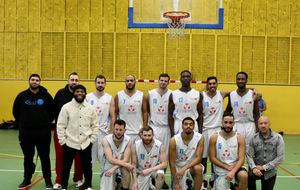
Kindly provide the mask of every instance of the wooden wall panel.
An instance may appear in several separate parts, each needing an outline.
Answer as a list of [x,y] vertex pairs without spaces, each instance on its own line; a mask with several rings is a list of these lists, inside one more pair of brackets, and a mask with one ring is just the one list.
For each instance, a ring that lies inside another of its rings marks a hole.
[[265,82],[270,83],[276,83],[277,81],[277,71],[278,53],[278,41],[277,37],[268,37],[267,40],[267,70],[266,68],[267,81]]
[[28,33],[17,33],[16,54],[16,78],[27,78],[28,76],[27,70],[28,56]]
[[228,80],[231,81],[235,81],[237,72],[239,71],[240,61],[240,40],[241,37],[239,36],[229,36],[228,39],[227,49],[228,53],[228,63],[227,63],[229,68],[228,71]]
[[300,9],[300,1],[298,0],[291,0],[291,9],[290,7],[291,13],[290,12],[291,16],[291,35],[294,36],[300,36],[300,23],[299,25],[300,15],[299,13]]
[[16,77],[16,58],[15,60],[16,54],[16,33],[5,33],[4,40],[4,66],[5,70],[4,71],[4,78],[11,79],[17,78]]
[[78,1],[76,0],[66,0],[66,31],[77,31],[78,29]]
[[192,50],[191,59],[191,69],[193,76],[193,80],[205,80],[207,77],[215,75],[214,71],[215,65],[215,35],[209,35],[193,34],[192,37],[192,47],[191,52]]
[[[253,33],[253,8],[254,4],[253,0],[243,0],[242,3],[242,7],[241,24],[241,34],[246,35],[252,35]],[[232,19],[231,17],[230,19]]]
[[78,71],[78,62],[77,58],[78,54],[77,49],[77,33],[68,32],[67,34],[66,32],[66,50],[65,61],[66,69],[65,67],[66,72],[65,74],[66,76],[71,73],[75,71],[77,71],[79,75],[80,78],[82,78]]
[[128,28],[128,8],[126,8],[130,5],[128,3],[129,1],[120,0],[116,0],[116,29],[114,29],[118,32],[127,32]]
[[228,54],[227,50],[228,40],[228,36],[218,36],[217,39],[217,51],[216,76],[218,77],[218,81],[229,81],[233,80],[229,78],[229,75],[230,65],[228,65]]
[[28,36],[28,72],[28,76],[33,73],[41,73],[41,37],[40,33],[29,33]]
[[291,25],[291,20],[290,13],[291,15],[290,9],[291,3],[290,5],[290,0],[279,0],[278,7],[278,35],[281,36],[288,36],[290,35]]
[[240,17],[241,19],[241,3],[240,1],[236,1],[232,0],[231,2],[230,0],[230,6],[228,10],[227,11],[229,15],[230,21],[228,21],[228,33],[231,34],[240,34],[241,22]]
[[65,13],[66,7],[65,0],[53,0],[53,31],[64,31],[65,29],[65,17],[66,19]]
[[[166,52],[166,74],[167,72],[172,80],[178,80],[179,78],[180,72],[177,66],[178,42],[178,40],[174,40],[167,38],[166,43],[167,43]],[[188,64],[185,64],[187,68],[188,68]]]
[[253,18],[254,22],[253,25],[254,35],[265,35],[266,29],[266,23],[267,17],[266,19],[267,13],[267,1],[265,0],[255,0],[255,5],[253,11],[254,11]]
[[160,74],[163,73],[164,69],[164,34],[144,34],[143,36],[142,34],[141,49],[141,59],[140,68],[141,66],[140,78],[145,79],[157,79]]
[[51,32],[45,32],[40,36],[42,37],[41,50],[41,77],[44,78],[51,78],[53,77],[52,72],[52,62],[53,57],[52,44],[53,36]]
[[78,31],[89,31],[90,19],[90,1],[85,1],[79,0],[78,3]]
[[300,38],[294,38],[292,42],[292,49],[291,66],[291,84],[300,84],[300,63],[299,65],[300,61]]
[[[251,81],[253,82],[262,83],[264,82],[264,78],[265,54],[265,37],[253,37],[253,60],[252,73],[251,77],[252,77]],[[242,64],[243,66],[243,63]]]
[[280,0],[270,0],[268,1],[267,12],[267,16],[266,31],[266,35],[270,35],[275,36],[273,35],[278,35],[278,1]]
[[28,0],[17,0],[17,31],[20,32],[28,32]]
[[53,27],[52,28],[53,14],[53,0],[49,0],[45,1],[41,1],[41,31],[52,31]]
[[91,0],[91,13],[90,30],[93,31],[102,31],[102,16],[103,0]]
[[289,79],[289,56],[290,42],[289,38],[281,37],[279,38],[278,39],[278,53],[277,72],[277,79],[276,83],[280,83],[287,84]]
[[0,0],[0,32],[3,32],[4,31],[5,19],[4,21],[5,15],[5,8],[4,4],[5,6],[4,0]]
[[[53,78],[57,78],[62,79],[64,78],[64,33],[62,32],[54,32],[56,33],[52,33],[52,72]],[[68,76],[67,74],[66,76]]]
[[[111,33],[103,33],[102,36],[102,44],[103,52],[102,56],[103,72],[106,76],[112,76],[113,72],[114,56],[114,35]],[[117,76],[117,72],[116,75],[116,79],[118,79]],[[118,63],[115,64],[118,65]]]
[[91,79],[94,79],[97,75],[102,74],[107,78],[113,79],[113,76],[103,72],[102,52],[102,33],[91,33],[90,52],[90,73]]
[[88,76],[88,66],[89,56],[88,58],[89,52],[89,41],[88,43],[89,38],[89,34],[87,33],[78,33],[78,39],[77,50],[78,58],[77,56],[78,64],[78,72],[80,73],[80,77],[83,79],[89,79]]
[[4,33],[0,33],[0,78],[5,78],[4,75],[4,70],[7,69],[3,66],[5,66],[4,63],[4,35],[5,35]]
[[17,18],[16,11],[16,0],[8,0],[10,1],[5,1],[5,32],[15,32],[16,30],[16,16]]
[[29,32],[39,32],[40,30],[40,1],[38,0],[28,0],[29,19]]
[[[130,33],[127,35],[128,43],[127,49],[128,53],[128,62],[132,64],[134,66],[138,66],[140,64],[139,61],[139,34],[135,33]],[[124,80],[124,76],[120,76],[121,79]]]
[[115,6],[115,0],[104,0],[103,3],[103,28],[103,32],[114,32],[115,30],[115,24],[116,22],[115,17],[116,13]]

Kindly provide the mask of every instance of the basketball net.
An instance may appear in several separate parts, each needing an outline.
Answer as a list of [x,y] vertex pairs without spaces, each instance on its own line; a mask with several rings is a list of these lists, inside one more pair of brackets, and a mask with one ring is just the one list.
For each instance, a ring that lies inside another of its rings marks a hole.
[[181,39],[185,37],[184,32],[185,27],[187,22],[186,18],[187,18],[190,16],[188,12],[176,11],[169,11],[171,12],[166,12],[162,15],[166,18],[168,18],[168,22],[167,22],[169,29],[169,38],[172,39]]

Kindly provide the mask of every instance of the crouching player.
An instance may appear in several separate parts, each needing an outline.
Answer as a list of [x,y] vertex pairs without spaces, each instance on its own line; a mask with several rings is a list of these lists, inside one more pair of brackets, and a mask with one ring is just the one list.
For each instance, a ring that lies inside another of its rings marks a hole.
[[234,125],[234,116],[230,113],[226,113],[223,115],[222,126],[223,130],[211,136],[209,144],[209,156],[211,161],[214,165],[215,175],[215,181],[214,190],[226,190],[234,188],[236,187],[230,187],[230,182],[235,178],[236,182],[239,181],[238,190],[246,190],[248,185],[248,176],[246,168],[243,166],[245,158],[245,153],[246,149],[245,144],[245,140],[243,136],[237,133],[232,130]]
[[130,171],[135,168],[129,163],[131,148],[131,141],[130,137],[124,134],[126,130],[125,128],[126,124],[124,120],[116,120],[114,124],[114,130],[113,134],[110,134],[104,137],[102,141],[104,150],[104,163],[102,167],[102,171],[101,177],[100,190],[114,190],[115,188],[114,184],[117,173],[121,172],[122,176],[122,185],[124,190],[129,189],[130,183]]
[[136,141],[132,149],[132,154],[131,161],[132,159],[132,164],[134,168],[132,172],[133,178],[133,183],[132,190],[145,190],[154,189],[154,188],[151,182],[151,178],[155,178],[155,189],[157,190],[161,189],[164,183],[164,170],[167,166],[167,158],[164,147],[159,140],[154,140],[154,136],[153,129],[148,126],[141,128],[141,140]]

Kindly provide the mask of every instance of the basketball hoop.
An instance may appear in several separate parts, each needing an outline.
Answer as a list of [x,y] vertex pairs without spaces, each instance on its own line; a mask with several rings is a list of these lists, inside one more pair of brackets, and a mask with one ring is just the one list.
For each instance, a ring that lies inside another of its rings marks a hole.
[[167,22],[169,29],[169,38],[172,39],[179,39],[184,38],[184,30],[187,22],[186,18],[187,18],[191,15],[187,12],[179,11],[172,11],[163,13],[163,18],[168,18],[168,22]]

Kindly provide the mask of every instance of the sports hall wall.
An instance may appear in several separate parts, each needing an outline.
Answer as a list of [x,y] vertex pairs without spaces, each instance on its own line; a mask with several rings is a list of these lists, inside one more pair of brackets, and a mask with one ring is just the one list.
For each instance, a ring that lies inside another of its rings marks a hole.
[[[72,71],[77,71],[81,79],[85,79],[90,91],[94,90],[91,80],[98,74],[104,74],[110,82],[108,86],[112,89],[113,94],[124,87],[123,83],[113,82],[123,80],[127,74],[133,74],[140,79],[156,79],[161,72],[168,72],[172,80],[178,80],[180,72],[185,69],[191,70],[194,80],[205,80],[208,76],[216,75],[221,83],[220,89],[235,89],[234,81],[237,71],[246,71],[249,75],[249,83],[263,93],[263,97],[267,102],[268,110],[265,114],[271,117],[272,127],[290,134],[300,134],[300,128],[295,126],[300,120],[297,114],[300,106],[297,96],[300,92],[300,24],[300,0],[223,0],[224,13],[224,30],[203,30],[191,29],[185,31],[186,38],[179,40],[169,40],[167,29],[128,29],[127,22],[127,12],[129,4],[128,0],[0,0],[0,80],[1,90],[0,119],[12,119],[11,110],[13,100],[17,93],[28,87],[26,80],[31,73],[39,73],[44,81],[43,85],[49,88],[52,95],[65,85],[65,80]],[[144,6],[155,1],[145,1]],[[141,88],[147,85],[139,84]]]

